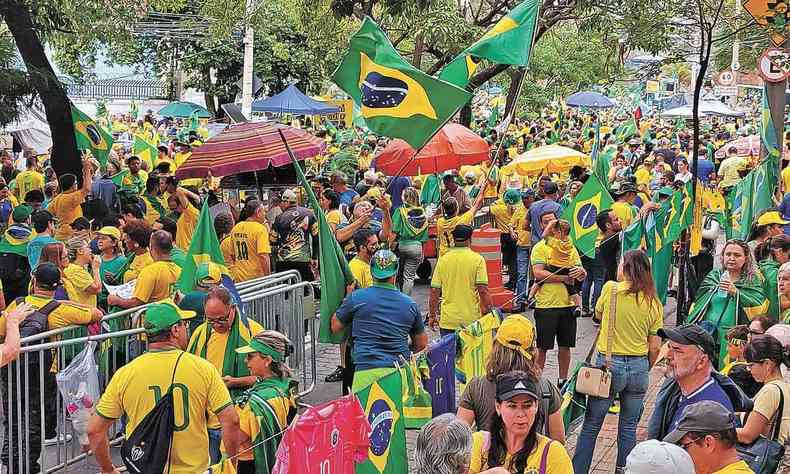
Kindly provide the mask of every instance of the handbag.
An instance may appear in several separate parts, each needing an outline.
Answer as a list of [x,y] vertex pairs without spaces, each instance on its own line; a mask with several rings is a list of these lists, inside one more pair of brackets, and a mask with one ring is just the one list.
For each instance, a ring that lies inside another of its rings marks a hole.
[[756,440],[749,444],[738,443],[736,447],[737,453],[740,459],[744,460],[755,474],[772,474],[776,472],[785,452],[785,446],[777,441],[780,432],[781,424],[783,419],[784,401],[784,396],[782,388],[778,385],[774,385],[780,390],[780,400],[771,439],[761,435]]
[[578,371],[575,388],[578,393],[600,398],[609,398],[612,380],[611,370],[609,370],[611,363],[611,353],[614,334],[614,329],[616,321],[617,282],[612,285],[610,301],[607,342],[604,365],[601,367],[594,366],[591,362],[597,343],[601,336],[601,330],[592,345],[583,366]]

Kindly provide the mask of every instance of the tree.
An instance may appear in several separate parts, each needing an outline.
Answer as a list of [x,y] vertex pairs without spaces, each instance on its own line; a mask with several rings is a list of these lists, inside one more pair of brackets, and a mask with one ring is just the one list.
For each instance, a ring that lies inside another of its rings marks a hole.
[[0,125],[5,125],[17,119],[23,107],[32,105],[35,91],[30,85],[28,75],[20,69],[20,65],[16,54],[16,50],[10,32],[0,25],[0,75],[3,79],[0,83]]

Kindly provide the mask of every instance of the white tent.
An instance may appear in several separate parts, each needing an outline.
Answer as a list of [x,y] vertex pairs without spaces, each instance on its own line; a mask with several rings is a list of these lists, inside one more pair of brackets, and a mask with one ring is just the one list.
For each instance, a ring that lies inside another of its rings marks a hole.
[[[710,116],[718,116],[741,117],[745,116],[744,112],[736,111],[731,109],[724,104],[715,100],[710,101],[700,101],[699,108],[699,113],[701,117]],[[691,104],[667,110],[660,114],[664,117],[674,117],[691,119],[693,115],[692,105]]]
[[15,141],[19,143],[22,148],[31,148],[38,154],[46,153],[53,143],[50,130],[43,111],[33,108],[29,108],[22,114],[16,122],[13,122],[5,127],[2,132],[12,134]]

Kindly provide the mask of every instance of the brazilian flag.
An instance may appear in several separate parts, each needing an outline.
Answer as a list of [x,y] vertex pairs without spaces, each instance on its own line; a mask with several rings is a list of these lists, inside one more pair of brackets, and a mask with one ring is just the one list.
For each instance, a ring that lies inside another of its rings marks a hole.
[[596,223],[596,219],[599,212],[604,209],[608,209],[613,203],[613,199],[595,175],[591,175],[563,213],[562,218],[570,222],[570,237],[579,252],[594,259],[596,242],[599,234],[599,229]]
[[106,165],[108,156],[112,146],[113,141],[111,135],[75,106],[71,103],[71,112],[77,149],[80,151],[88,150],[99,162],[103,169]]
[[683,230],[690,226],[693,221],[693,210],[692,187],[691,183],[686,183],[681,189],[674,192],[670,200],[671,206],[668,217],[668,226],[665,244],[673,242],[679,238]]
[[495,63],[522,66],[528,66],[538,19],[541,2],[537,0],[526,0],[517,6],[495,24],[489,31],[442,69],[439,78],[463,88],[467,85],[481,58],[486,59]]
[[207,201],[204,201],[189,248],[176,285],[178,289],[185,293],[191,292],[195,288],[197,267],[200,263],[213,262],[219,266],[223,274],[223,283],[225,283],[225,276],[229,274],[220,247],[219,241],[213,226],[211,215]]
[[769,107],[767,96],[767,86],[764,87],[761,111],[761,129],[760,133],[762,143],[766,150],[768,155],[777,157],[781,156],[778,144],[778,140]]
[[360,403],[371,427],[367,459],[356,466],[356,474],[408,474],[408,461],[403,411],[402,384],[402,376],[399,370],[394,371],[379,379],[356,393]]
[[135,136],[132,150],[133,154],[139,157],[140,159],[148,164],[149,170],[153,170],[153,169],[157,162],[158,154],[158,149],[153,145],[143,138],[139,136]]
[[633,117],[622,124],[616,129],[614,133],[615,137],[619,143],[624,143],[630,138],[638,133],[638,129],[636,121]]
[[472,98],[469,92],[423,73],[405,61],[394,48],[385,33],[367,16],[358,31],[351,37],[349,47],[340,64],[333,74],[333,81],[361,106],[361,113],[369,129],[376,134],[403,139],[416,149],[422,147],[434,134],[443,125],[465,104]]

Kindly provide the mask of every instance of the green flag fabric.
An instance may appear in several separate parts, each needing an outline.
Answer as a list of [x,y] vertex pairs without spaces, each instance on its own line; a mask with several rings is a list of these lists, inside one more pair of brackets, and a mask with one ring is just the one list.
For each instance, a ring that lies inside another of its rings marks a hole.
[[319,342],[338,344],[345,340],[346,331],[335,333],[331,331],[331,318],[345,297],[346,286],[354,282],[354,278],[346,260],[345,256],[330,227],[309,183],[306,179],[299,163],[294,159],[293,164],[299,182],[303,188],[318,222],[319,236],[319,266],[321,273],[321,288],[319,334]]
[[780,157],[780,153],[776,131],[771,115],[768,102],[767,86],[764,86],[761,110],[761,131],[760,129],[761,140],[763,145],[767,151],[767,155],[776,157]]
[[366,460],[356,466],[355,474],[408,474],[408,456],[406,450],[406,441],[403,411],[402,371],[393,369],[391,373],[378,379],[372,384],[355,393],[371,426],[370,444]]
[[194,110],[196,111],[193,111],[189,118],[189,123],[187,131],[190,132],[196,131],[199,127],[199,125],[198,110]]
[[479,62],[479,58],[484,58],[495,63],[519,66],[528,66],[538,21],[541,2],[537,0],[526,0],[517,6],[501,19],[487,32],[478,40],[461,53],[440,72],[439,78],[461,87],[466,87]]
[[638,129],[636,121],[633,117],[627,121],[616,128],[614,135],[617,141],[621,143],[624,143],[630,138],[638,133]]
[[176,284],[177,288],[184,293],[188,293],[194,289],[196,282],[196,274],[197,266],[201,263],[208,262],[212,262],[219,265],[222,269],[223,274],[228,274],[228,272],[212,220],[208,202],[204,201],[192,239],[184,261],[179,279]]
[[149,165],[149,170],[153,170],[157,163],[158,153],[158,148],[139,136],[135,136],[132,149],[132,153],[138,157]]
[[99,126],[88,116],[71,103],[71,114],[74,127],[75,138],[77,146],[77,150],[81,151],[88,150],[104,169],[106,165],[108,156],[113,143],[112,136]]
[[608,177],[612,161],[614,160],[617,152],[617,147],[613,146],[609,146],[603,150],[603,153],[596,151],[596,157],[593,163],[593,174],[595,174],[602,183],[608,183],[609,178]]
[[690,182],[684,185],[680,190],[675,190],[670,200],[671,207],[669,211],[667,223],[666,243],[671,243],[678,239],[683,231],[690,226],[693,220],[693,211],[692,186]]
[[613,200],[607,191],[595,175],[591,175],[587,180],[576,196],[570,203],[561,216],[570,223],[570,238],[581,254],[594,258],[596,243],[599,233],[599,229],[596,222],[596,218],[600,211],[608,208],[613,204]]
[[769,153],[760,164],[739,181],[728,200],[728,205],[730,233],[734,238],[747,239],[751,230],[751,224],[761,212],[774,206],[773,195],[778,183],[778,156]]
[[403,139],[415,149],[421,148],[459,109],[471,99],[471,93],[453,85],[425,74],[408,63],[398,53],[385,34],[370,18],[366,17],[358,31],[351,37],[349,47],[340,64],[333,74],[333,81],[361,106],[361,113],[369,129],[376,134]]

